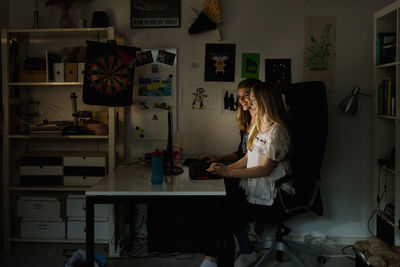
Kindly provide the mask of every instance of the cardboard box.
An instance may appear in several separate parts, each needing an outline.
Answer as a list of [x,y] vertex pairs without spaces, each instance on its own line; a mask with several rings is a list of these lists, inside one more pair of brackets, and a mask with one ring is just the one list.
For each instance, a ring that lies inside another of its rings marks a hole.
[[78,64],[76,63],[66,63],[65,66],[65,81],[68,82],[77,82],[78,80]]
[[20,71],[18,81],[21,82],[46,82],[46,71]]

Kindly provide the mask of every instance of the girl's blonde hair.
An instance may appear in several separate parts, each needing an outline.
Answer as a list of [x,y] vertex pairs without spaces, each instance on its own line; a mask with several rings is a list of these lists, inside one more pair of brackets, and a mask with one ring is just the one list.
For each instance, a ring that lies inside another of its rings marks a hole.
[[[244,111],[241,105],[238,103],[236,114],[236,121],[238,128],[239,128],[241,133],[243,133],[247,131],[250,126],[251,120],[251,116],[249,111]],[[262,82],[258,79],[254,78],[249,78],[244,80],[239,83],[237,89],[243,88],[248,90],[249,94],[251,89],[255,84]]]
[[281,94],[281,90],[276,86],[268,86],[265,82],[254,85],[251,89],[257,102],[257,111],[255,119],[255,127],[250,136],[248,140],[247,145],[248,150],[252,151],[254,144],[254,140],[260,131],[261,125],[266,123],[266,119],[270,123],[282,125],[287,128],[288,118],[287,112],[286,112]]

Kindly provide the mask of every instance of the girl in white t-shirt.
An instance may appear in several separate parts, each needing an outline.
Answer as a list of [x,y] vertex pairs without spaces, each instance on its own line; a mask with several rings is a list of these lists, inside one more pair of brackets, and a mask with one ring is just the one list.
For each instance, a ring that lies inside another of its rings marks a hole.
[[291,139],[287,127],[287,114],[283,102],[280,91],[277,87],[268,86],[264,83],[259,83],[252,87],[250,95],[251,103],[251,107],[255,114],[255,124],[251,130],[247,145],[248,151],[246,155],[238,161],[228,166],[218,163],[213,163],[208,170],[224,177],[241,177],[240,185],[246,192],[246,199],[243,204],[236,208],[231,220],[232,220],[233,231],[240,247],[240,255],[235,262],[235,267],[248,266],[257,259],[250,242],[247,231],[247,223],[253,221],[270,210],[281,208],[273,203],[277,192],[275,182],[279,179],[291,173],[290,163],[287,156],[291,149]]

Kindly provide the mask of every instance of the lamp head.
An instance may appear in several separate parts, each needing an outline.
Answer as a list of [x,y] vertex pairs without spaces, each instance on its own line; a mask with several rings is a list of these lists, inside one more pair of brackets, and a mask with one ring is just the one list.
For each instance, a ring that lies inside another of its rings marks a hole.
[[356,113],[358,106],[358,96],[360,93],[360,88],[358,87],[354,87],[351,94],[345,97],[342,101],[339,106],[339,110],[345,113],[347,113],[351,115],[353,115]]

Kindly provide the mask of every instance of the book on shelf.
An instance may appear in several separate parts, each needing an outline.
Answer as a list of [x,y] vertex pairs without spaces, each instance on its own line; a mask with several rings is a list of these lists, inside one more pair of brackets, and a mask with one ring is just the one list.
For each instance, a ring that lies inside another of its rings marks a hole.
[[395,90],[394,91],[395,86],[392,81],[391,79],[384,79],[379,85],[378,83],[377,100],[377,108],[378,114],[382,115],[391,116],[395,116],[395,102],[396,97]]
[[385,33],[377,33],[376,40],[376,65],[380,65],[395,62],[396,50],[397,45],[396,44],[396,33],[394,32],[387,32]]

